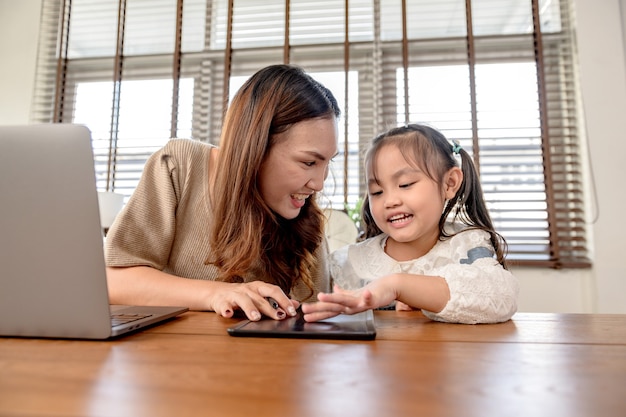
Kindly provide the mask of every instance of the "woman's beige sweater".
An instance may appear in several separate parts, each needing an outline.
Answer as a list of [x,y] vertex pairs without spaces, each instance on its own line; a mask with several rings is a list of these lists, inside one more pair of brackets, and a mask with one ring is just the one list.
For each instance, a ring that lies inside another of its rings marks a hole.
[[[217,267],[204,264],[211,253],[209,233],[213,220],[208,194],[209,186],[209,164],[212,145],[189,139],[173,139],[164,147],[152,155],[146,163],[140,182],[134,193],[117,217],[106,237],[106,265],[115,267],[138,266],[149,266],[179,277],[194,279],[215,280],[218,274]],[[330,291],[330,282],[325,247],[319,250],[319,269],[315,274],[315,298],[319,291]],[[313,301],[313,297],[305,300],[310,291],[301,281],[293,288],[291,296],[301,301]],[[254,280],[255,276],[248,276],[246,281]]]

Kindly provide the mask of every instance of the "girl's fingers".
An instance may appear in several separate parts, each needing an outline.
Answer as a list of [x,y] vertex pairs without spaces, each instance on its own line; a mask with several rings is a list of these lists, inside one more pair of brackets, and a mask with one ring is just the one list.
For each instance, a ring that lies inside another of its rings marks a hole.
[[321,302],[310,303],[306,303],[302,305],[302,311],[304,314],[317,313],[333,313],[333,315],[340,314],[344,312],[346,308],[344,305],[336,303],[329,303],[319,301]]
[[327,312],[329,311],[325,312],[319,312],[304,314],[304,320],[307,322],[314,322],[334,317],[340,314],[341,313],[331,312]]
[[339,304],[345,307],[353,308],[358,306],[361,297],[356,296],[351,293],[341,291],[341,293],[337,292],[331,293],[321,293],[317,296],[319,301],[325,303]]

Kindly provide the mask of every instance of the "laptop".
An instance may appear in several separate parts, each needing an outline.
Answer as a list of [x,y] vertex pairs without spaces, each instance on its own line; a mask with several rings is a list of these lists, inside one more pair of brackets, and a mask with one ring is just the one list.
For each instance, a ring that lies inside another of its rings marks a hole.
[[267,318],[257,321],[244,320],[236,325],[227,329],[229,335],[239,337],[299,338],[304,339],[330,339],[353,340],[375,340],[376,334],[373,312],[369,310],[353,315],[339,315],[332,318],[316,322],[305,322],[302,312],[299,308],[297,315],[280,321]]
[[85,126],[68,124],[42,124],[22,126],[0,126],[0,336],[91,339],[109,339],[170,319],[188,310],[182,307],[109,306],[103,246],[103,233],[100,221],[93,153],[90,131]]

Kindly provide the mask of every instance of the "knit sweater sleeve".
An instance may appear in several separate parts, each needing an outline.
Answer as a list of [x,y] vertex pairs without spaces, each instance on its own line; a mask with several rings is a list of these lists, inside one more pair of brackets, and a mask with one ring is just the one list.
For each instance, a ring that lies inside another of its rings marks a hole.
[[171,140],[168,144],[151,156],[145,165],[139,184],[123,209],[118,215],[106,238],[106,262],[108,266],[148,266],[162,270],[166,267],[175,237],[177,208],[183,193],[184,177],[189,170],[188,155],[193,152],[191,147],[196,146],[191,140]]

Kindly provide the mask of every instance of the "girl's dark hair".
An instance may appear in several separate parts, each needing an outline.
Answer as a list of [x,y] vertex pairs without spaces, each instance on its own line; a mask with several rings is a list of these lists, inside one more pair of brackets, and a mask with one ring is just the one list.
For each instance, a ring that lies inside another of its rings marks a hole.
[[[429,126],[417,124],[410,124],[387,131],[374,138],[365,156],[365,166],[368,173],[372,171],[372,162],[382,147],[391,144],[397,147],[409,163],[415,164],[442,188],[444,175],[452,168],[460,166],[454,154],[459,154],[461,161],[460,167],[463,173],[463,181],[455,196],[447,202],[439,221],[440,240],[451,237],[445,230],[444,226],[446,221],[451,215],[453,221],[459,221],[471,228],[480,229],[489,233],[491,242],[495,250],[498,262],[506,267],[505,257],[506,249],[506,240],[495,230],[485,202],[479,177],[470,155],[456,143],[450,143],[442,133]],[[364,228],[364,238],[372,237],[382,233],[374,221],[369,208],[369,200],[366,194],[362,208],[362,217]]]
[[314,254],[323,240],[323,214],[314,197],[308,198],[298,217],[291,220],[284,219],[272,211],[262,198],[257,180],[260,168],[276,141],[277,135],[286,131],[298,122],[318,118],[337,118],[341,113],[333,93],[299,67],[291,65],[273,65],[261,69],[249,78],[235,95],[225,116],[220,143],[220,152],[217,164],[215,181],[211,196],[214,215],[214,226],[211,232],[212,257],[206,261],[215,265],[220,269],[219,281],[239,282],[253,273],[261,280],[278,284],[287,295],[297,281],[302,281],[313,291],[313,272],[318,267]]

